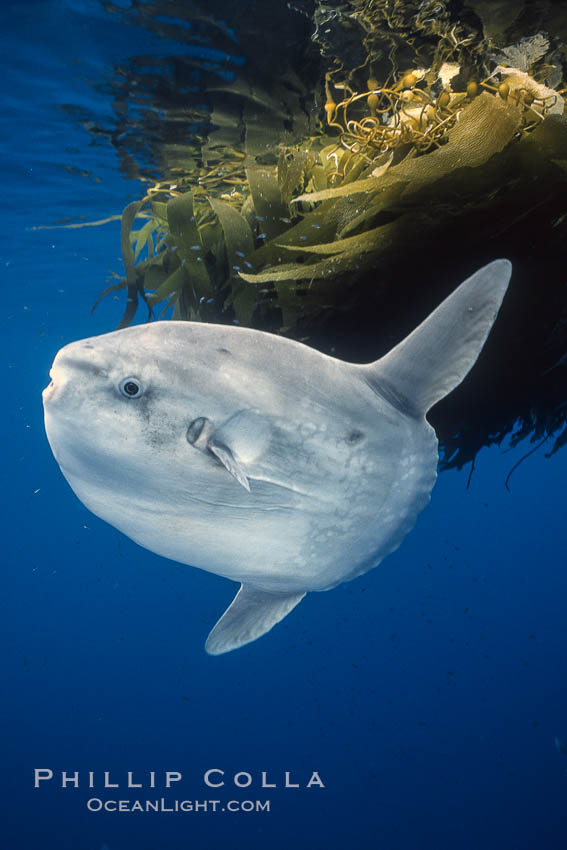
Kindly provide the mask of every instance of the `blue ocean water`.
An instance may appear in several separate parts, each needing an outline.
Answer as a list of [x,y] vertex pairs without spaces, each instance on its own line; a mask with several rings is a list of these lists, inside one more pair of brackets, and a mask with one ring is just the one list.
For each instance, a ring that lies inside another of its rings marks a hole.
[[[231,582],[162,559],[142,549],[87,512],[64,482],[44,436],[41,396],[55,352],[68,341],[114,329],[121,306],[109,299],[91,318],[88,313],[110,271],[120,272],[120,222],[79,229],[32,229],[74,216],[102,220],[140,197],[140,181],[124,178],[108,138],[95,139],[60,105],[72,104],[105,124],[112,116],[111,99],[89,81],[103,78],[113,64],[134,55],[160,56],[165,45],[148,31],[108,17],[100,3],[76,0],[36,0],[23,4],[4,0],[1,9],[2,108],[0,112],[0,166],[3,186],[1,347],[4,365],[2,420],[3,567],[2,626],[3,697],[0,706],[3,735],[1,847],[50,850],[180,850],[184,848],[363,848],[445,850],[556,850],[567,846],[567,760],[554,743],[567,740],[565,450],[546,460],[540,451],[519,467],[505,490],[505,475],[528,448],[483,450],[467,491],[468,470],[441,473],[430,505],[400,549],[375,570],[328,593],[312,594],[268,636],[234,653],[212,659],[203,651],[204,636],[235,593]],[[87,800],[136,799],[195,800],[270,801],[270,811],[89,812]],[[226,786],[212,789],[202,781],[207,769],[225,770]],[[237,789],[230,778],[241,771],[252,774],[252,786]],[[61,772],[79,772],[79,787],[61,787]],[[53,779],[34,788],[35,769],[53,771]],[[165,790],[165,771],[182,773],[182,781]],[[325,786],[304,787],[315,770]],[[127,771],[144,789],[126,789]],[[119,789],[103,789],[104,771]],[[262,771],[277,788],[261,788]],[[167,55],[185,48],[168,40]],[[299,788],[284,788],[286,771]]]

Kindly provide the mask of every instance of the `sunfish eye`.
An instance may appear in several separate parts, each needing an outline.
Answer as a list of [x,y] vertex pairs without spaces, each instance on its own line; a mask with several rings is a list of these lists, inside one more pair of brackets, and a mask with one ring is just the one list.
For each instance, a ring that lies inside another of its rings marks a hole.
[[121,394],[127,398],[135,398],[141,396],[143,393],[143,384],[136,378],[131,376],[126,378],[125,378],[120,382],[119,387]]

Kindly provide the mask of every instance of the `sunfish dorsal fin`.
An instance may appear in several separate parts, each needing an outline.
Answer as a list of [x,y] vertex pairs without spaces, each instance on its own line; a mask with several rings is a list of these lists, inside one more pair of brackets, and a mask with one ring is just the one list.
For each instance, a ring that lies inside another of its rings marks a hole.
[[366,380],[378,391],[413,415],[424,416],[431,407],[460,384],[475,362],[492,327],[508,285],[512,269],[511,262],[500,258],[483,267],[466,280],[426,319],[407,337],[381,359],[362,367]]
[[242,584],[234,600],[216,624],[208,636],[205,647],[207,653],[214,655],[225,653],[238,648],[259,638],[285,617],[301,600],[306,593],[283,594],[267,592],[246,584]]

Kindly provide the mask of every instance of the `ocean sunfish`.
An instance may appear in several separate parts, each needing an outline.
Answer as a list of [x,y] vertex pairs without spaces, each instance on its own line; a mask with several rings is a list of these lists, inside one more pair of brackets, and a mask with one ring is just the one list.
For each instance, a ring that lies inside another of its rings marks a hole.
[[71,488],[88,509],[144,547],[160,555],[241,582],[235,599],[210,633],[205,648],[211,655],[228,652],[258,638],[285,617],[309,591],[325,591],[378,565],[402,541],[429,500],[436,476],[438,454],[436,434],[425,418],[428,410],[460,383],[475,362],[496,317],[511,275],[511,263],[497,259],[468,278],[415,330],[381,359],[364,365],[343,362],[293,340],[252,329],[178,321],[164,321],[135,326],[68,344],[57,353],[43,397],[47,437],[55,457]]

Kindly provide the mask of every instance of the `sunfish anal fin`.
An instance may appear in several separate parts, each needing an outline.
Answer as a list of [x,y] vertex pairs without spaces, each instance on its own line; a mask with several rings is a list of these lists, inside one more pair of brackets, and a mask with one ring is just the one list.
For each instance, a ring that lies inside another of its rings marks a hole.
[[286,616],[301,600],[306,593],[287,594],[267,592],[246,584],[242,584],[234,600],[216,624],[208,636],[205,647],[208,654],[217,655],[231,651],[255,640],[266,633]]
[[250,485],[246,474],[242,466],[235,457],[229,448],[221,442],[211,438],[207,444],[208,450],[214,454],[232,476],[250,493]]

